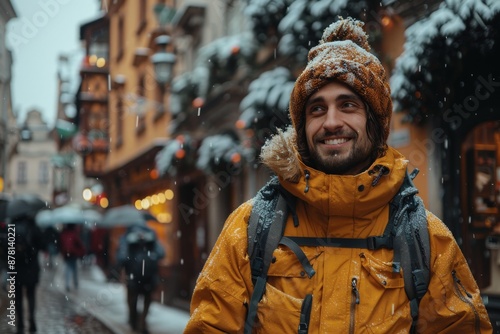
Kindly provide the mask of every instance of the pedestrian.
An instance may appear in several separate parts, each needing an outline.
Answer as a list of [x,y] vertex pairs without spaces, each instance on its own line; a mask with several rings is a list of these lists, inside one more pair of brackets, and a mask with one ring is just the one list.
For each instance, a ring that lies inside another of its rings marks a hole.
[[[154,230],[145,225],[134,225],[129,227],[120,239],[117,254],[117,260],[119,267],[124,269],[126,275],[127,301],[129,313],[128,318],[129,324],[134,331],[139,330],[144,334],[149,333],[146,320],[152,299],[152,294],[156,288],[159,282],[159,262],[165,255],[165,251],[158,241]],[[139,297],[143,299],[142,308],[142,312],[139,312],[138,305]]]
[[54,226],[48,226],[42,230],[43,236],[45,242],[47,247],[46,256],[47,261],[46,264],[49,269],[52,269],[54,266],[54,259],[59,252],[59,233]]
[[[35,318],[36,302],[36,288],[38,284],[40,276],[40,265],[38,256],[40,251],[45,251],[46,247],[41,230],[36,224],[34,218],[34,213],[26,207],[26,202],[19,199],[14,199],[9,202],[7,210],[14,213],[9,214],[10,224],[14,225],[15,231],[15,244],[13,245],[10,240],[8,244],[9,248],[7,254],[11,254],[11,245],[15,250],[15,266],[8,271],[15,271],[15,291],[16,327],[17,333],[24,333],[25,308],[24,297],[25,295],[28,306],[29,333],[33,333],[37,331]],[[17,206],[23,206],[22,210],[18,210]],[[11,232],[10,226],[7,232]]]
[[66,224],[63,228],[63,230],[60,235],[60,251],[65,263],[65,285],[66,291],[70,291],[71,280],[72,280],[74,289],[78,289],[78,260],[82,258],[86,254],[86,250],[82,240],[80,237],[76,224]]
[[109,263],[109,240],[110,242],[109,229],[107,228],[103,228],[97,227],[92,230],[91,235],[91,251],[95,257],[96,263],[99,267],[104,272],[105,276],[109,278],[109,270],[110,272]]
[[[406,177],[408,162],[402,154],[387,145],[392,109],[389,84],[383,65],[370,51],[362,22],[350,18],[340,19],[325,29],[321,42],[309,51],[307,66],[296,81],[290,99],[289,110],[292,124],[287,130],[272,137],[263,148],[261,154],[262,162],[278,175],[279,187],[295,201],[285,199],[290,208],[283,234],[291,239],[310,241],[312,245],[295,247],[282,245],[273,250],[266,281],[260,286],[253,284],[248,245],[256,240],[248,237],[248,226],[255,198],[243,204],[230,215],[198,279],[191,301],[191,315],[185,333],[386,333],[410,333],[413,329],[414,302],[405,292],[407,281],[396,257],[407,258],[391,248],[373,248],[327,242],[334,240],[367,241],[383,234],[389,221],[391,200],[396,196]],[[433,214],[423,209],[418,217],[427,226],[430,255],[426,260],[429,279],[427,289],[416,310],[419,315],[416,333],[492,333],[492,328],[476,283],[465,259],[449,229]],[[247,316],[247,311],[252,305],[252,292],[262,287],[263,295],[258,301],[255,320]],[[277,233],[270,231],[269,239]],[[264,206],[255,209],[266,211]]]

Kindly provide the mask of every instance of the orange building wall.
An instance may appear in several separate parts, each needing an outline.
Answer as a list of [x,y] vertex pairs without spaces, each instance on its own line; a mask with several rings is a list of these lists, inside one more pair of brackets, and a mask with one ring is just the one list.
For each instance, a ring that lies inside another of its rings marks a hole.
[[[117,11],[110,15],[110,54],[111,58],[110,77],[111,82],[119,75],[126,77],[121,95],[124,103],[123,136],[123,143],[120,147],[116,147],[118,121],[116,107],[118,95],[118,89],[112,89],[110,96],[110,126],[111,148],[107,163],[107,169],[112,170],[135,158],[139,154],[145,152],[159,141],[164,140],[167,136],[167,129],[170,118],[168,111],[160,117],[155,117],[157,104],[156,98],[157,90],[153,66],[149,58],[156,50],[150,50],[148,56],[135,58],[136,51],[140,49],[144,50],[150,46],[150,32],[158,28],[158,25],[153,10],[156,0],[147,0],[145,27],[139,29],[139,2],[127,1],[117,8]],[[144,116],[145,128],[143,132],[137,134],[136,127],[138,114],[137,110],[138,104],[137,96],[140,90],[138,86],[140,73],[144,75]],[[119,21],[121,17],[124,21],[123,44],[123,54],[119,58]],[[139,60],[134,66],[134,59]],[[168,105],[165,98],[164,105]]]
[[[430,198],[429,183],[431,179],[433,180],[436,176],[434,169],[431,164],[430,158],[435,152],[436,147],[429,138],[429,132],[427,128],[413,125],[403,122],[405,112],[397,110],[393,113],[391,124],[391,133],[402,133],[409,134],[408,140],[401,146],[394,147],[405,156],[409,161],[409,165],[408,169],[410,172],[416,167],[421,171],[414,181],[425,204],[425,206],[438,215],[441,209],[435,206],[434,200]],[[405,28],[404,23],[399,17],[395,16],[391,18],[391,24],[387,26],[383,27],[383,36],[381,44],[382,54],[381,60],[388,70],[389,75],[396,59],[404,51],[405,33]]]

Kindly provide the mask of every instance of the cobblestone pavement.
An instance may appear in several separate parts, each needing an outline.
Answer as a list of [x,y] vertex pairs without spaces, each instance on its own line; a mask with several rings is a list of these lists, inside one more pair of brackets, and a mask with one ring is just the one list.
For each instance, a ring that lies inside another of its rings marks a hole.
[[[55,273],[55,270],[46,269],[42,269],[40,282],[37,287],[36,296],[36,312],[35,316],[38,333],[43,334],[72,334],[87,333],[112,334],[113,332],[108,329],[98,320],[71,299],[71,294],[66,295],[53,285]],[[0,333],[15,333],[17,329],[8,324],[8,319],[6,315],[6,311],[8,300],[4,289],[0,293]],[[29,325],[25,319],[25,328],[29,328]],[[27,309],[24,314],[27,315]]]

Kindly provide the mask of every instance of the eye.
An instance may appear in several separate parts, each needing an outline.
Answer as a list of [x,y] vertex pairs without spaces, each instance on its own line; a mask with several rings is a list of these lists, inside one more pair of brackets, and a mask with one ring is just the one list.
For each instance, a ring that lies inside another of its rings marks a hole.
[[316,104],[314,105],[309,106],[307,110],[309,114],[315,115],[320,113],[324,112],[325,108],[321,105]]
[[360,106],[358,103],[351,101],[346,101],[342,103],[341,108],[342,110],[347,111],[356,111],[362,108]]

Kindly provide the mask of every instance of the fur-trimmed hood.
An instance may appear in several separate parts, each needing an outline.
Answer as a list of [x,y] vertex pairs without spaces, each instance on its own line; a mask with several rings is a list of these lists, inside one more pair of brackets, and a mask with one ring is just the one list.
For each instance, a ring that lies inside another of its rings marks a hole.
[[315,207],[325,215],[342,215],[364,219],[383,208],[397,192],[403,181],[407,169],[408,161],[403,155],[393,148],[388,148],[384,156],[375,160],[370,167],[366,170],[356,175],[336,175],[324,173],[305,164],[297,151],[297,136],[294,128],[290,127],[285,131],[280,131],[265,143],[261,153],[261,161],[278,176],[282,186],[296,197]]
[[293,183],[297,183],[299,179],[304,173],[301,167],[301,162],[300,157],[297,151],[297,135],[295,130],[291,125],[284,131],[279,129],[277,134],[267,141],[262,148],[260,157],[263,164],[270,168],[272,171],[282,179],[289,181]]

